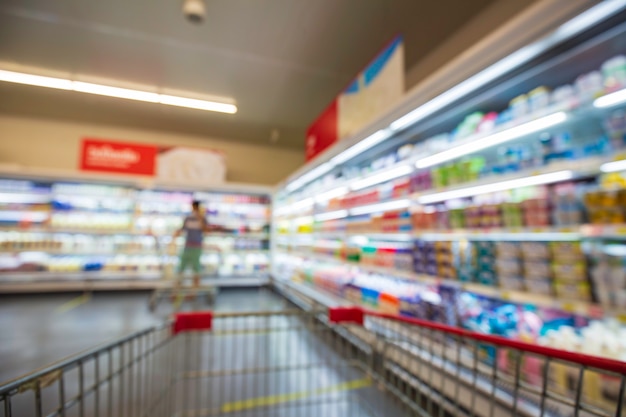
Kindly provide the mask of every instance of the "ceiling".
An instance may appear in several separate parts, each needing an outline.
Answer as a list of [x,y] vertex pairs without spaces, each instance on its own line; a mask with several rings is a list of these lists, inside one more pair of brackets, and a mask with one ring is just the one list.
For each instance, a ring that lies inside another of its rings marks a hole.
[[394,35],[402,33],[405,39],[406,67],[412,66],[460,27],[495,0],[205,0],[208,13],[203,25],[193,25],[184,19],[181,12],[182,0],[0,0],[0,61],[66,73],[232,98],[236,101],[239,111],[235,116],[40,88],[0,83],[0,112],[154,129],[269,145],[272,129],[279,129],[279,139],[273,146],[304,148],[304,129]]

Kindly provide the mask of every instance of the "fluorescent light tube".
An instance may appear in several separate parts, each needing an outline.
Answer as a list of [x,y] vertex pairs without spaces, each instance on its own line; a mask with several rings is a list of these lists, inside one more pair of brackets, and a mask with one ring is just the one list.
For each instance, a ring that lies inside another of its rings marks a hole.
[[513,233],[485,231],[483,234],[475,234],[473,233],[468,236],[463,233],[429,233],[419,234],[420,239],[428,241],[452,241],[466,239],[472,241],[573,241],[581,239],[579,233],[540,232],[538,233],[533,232],[523,233]]
[[383,203],[379,203],[371,205],[363,206],[354,208],[349,211],[351,215],[355,216],[358,215],[368,214],[396,210],[410,207],[412,200],[404,199],[402,200],[396,200]]
[[312,198],[307,198],[294,203],[293,203],[292,207],[291,205],[293,211],[306,208],[312,206],[314,202]]
[[373,240],[377,241],[398,242],[409,242],[413,240],[413,238],[410,232],[405,233],[368,233],[364,235],[359,235],[350,238],[351,240],[357,238],[362,239],[360,238],[365,238],[369,241]]
[[544,51],[566,39],[584,31],[623,8],[625,4],[624,0],[605,1],[592,7],[560,26],[550,35],[532,44],[525,46],[469,78],[396,120],[389,127],[396,132],[422,120],[459,99],[536,57]]
[[426,168],[432,166],[474,153],[487,148],[498,145],[523,136],[543,130],[547,128],[564,122],[567,118],[567,114],[563,112],[559,112],[492,134],[452,148],[434,155],[418,160],[415,165],[419,169]]
[[323,193],[316,196],[315,198],[316,202],[321,203],[328,201],[332,199],[337,198],[343,196],[348,193],[349,189],[346,187],[339,187],[332,190]]
[[42,222],[48,219],[49,215],[48,212],[40,211],[29,211],[31,212],[23,211],[2,211],[0,214],[0,221],[9,221],[13,222],[17,221],[21,221]]
[[291,210],[291,206],[284,206],[277,208],[273,211],[274,217],[283,216],[289,214]]
[[0,193],[0,203],[37,203],[49,203],[51,198],[49,194],[32,194],[10,193]]
[[603,252],[608,255],[618,257],[626,257],[626,245],[620,244],[610,244],[608,245],[604,245],[603,248]]
[[74,89],[70,80],[34,75],[14,72],[10,71],[0,70],[0,81],[10,82],[35,86],[59,89],[70,90]]
[[626,160],[618,160],[620,161],[616,161],[605,163],[601,165],[600,170],[603,172],[607,173],[621,171],[626,171]]
[[388,138],[392,132],[388,129],[382,129],[378,131],[360,141],[351,147],[345,150],[331,159],[331,163],[332,162],[337,165],[347,161],[365,151],[382,142]]
[[82,82],[74,81],[73,86],[74,91],[93,94],[140,101],[158,103],[160,99],[159,94],[155,93],[141,91],[115,87],[101,85]]
[[456,190],[442,192],[423,196],[418,198],[419,204],[431,204],[452,199],[469,197],[477,195],[503,191],[511,189],[532,186],[554,183],[568,180],[573,178],[573,171],[559,171],[551,173],[527,177],[511,180],[464,188]]
[[323,221],[339,219],[344,218],[348,216],[348,211],[346,210],[338,210],[336,211],[328,212],[315,215],[314,218],[317,221]]
[[166,95],[159,95],[159,102],[162,104],[197,109],[232,114],[237,113],[237,107],[232,104],[209,101],[188,98]]
[[74,91],[140,101],[211,111],[233,114],[237,112],[237,108],[234,104],[203,100],[160,94],[153,92],[129,89],[57,78],[36,75],[3,70],[0,70],[0,81],[10,82],[29,85]]
[[602,108],[611,107],[619,104],[626,103],[626,89],[622,89],[613,93],[608,94],[604,96],[600,97],[594,101],[593,105],[598,108]]
[[294,219],[294,223],[297,225],[308,224],[313,222],[313,217],[311,216],[305,216],[298,218]]
[[409,165],[403,165],[385,171],[380,173],[369,176],[360,180],[354,182],[351,186],[351,190],[359,190],[394,179],[400,177],[410,174],[414,169]]
[[314,168],[310,171],[304,174],[285,186],[287,192],[292,192],[300,188],[306,184],[321,176],[325,174],[335,167],[335,164],[331,161],[322,164]]
[[352,236],[348,238],[349,241],[354,244],[363,246],[369,243],[369,238],[365,236],[361,235],[356,235],[358,236]]

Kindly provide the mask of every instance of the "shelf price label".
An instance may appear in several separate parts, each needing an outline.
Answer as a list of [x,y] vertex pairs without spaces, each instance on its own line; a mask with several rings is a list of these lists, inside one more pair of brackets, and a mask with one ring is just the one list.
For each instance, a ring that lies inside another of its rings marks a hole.
[[511,293],[508,291],[501,291],[500,294],[500,298],[507,301],[511,300]]

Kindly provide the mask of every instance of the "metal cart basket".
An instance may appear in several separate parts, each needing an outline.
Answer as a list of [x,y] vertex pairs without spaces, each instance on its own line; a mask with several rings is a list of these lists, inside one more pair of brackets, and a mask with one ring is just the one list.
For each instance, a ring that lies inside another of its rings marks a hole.
[[22,416],[113,416],[117,417],[172,416],[458,416],[625,416],[626,363],[571,353],[470,332],[438,324],[366,311],[360,308],[343,307],[325,310],[236,313],[191,312],[178,314],[173,322],[145,330],[52,365],[0,387],[0,417]]

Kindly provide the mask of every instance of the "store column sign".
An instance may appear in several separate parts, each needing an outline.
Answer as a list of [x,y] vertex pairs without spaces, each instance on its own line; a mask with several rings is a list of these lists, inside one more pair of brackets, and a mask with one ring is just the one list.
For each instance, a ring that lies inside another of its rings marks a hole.
[[343,91],[308,128],[306,138],[306,161],[310,160],[329,147],[337,141],[347,138],[357,133],[369,123],[394,106],[404,93],[404,53],[403,40],[400,35],[393,39]]
[[156,164],[157,147],[152,145],[137,144],[96,139],[83,139],[80,160],[80,169],[84,171],[90,171],[151,176],[155,176]]

